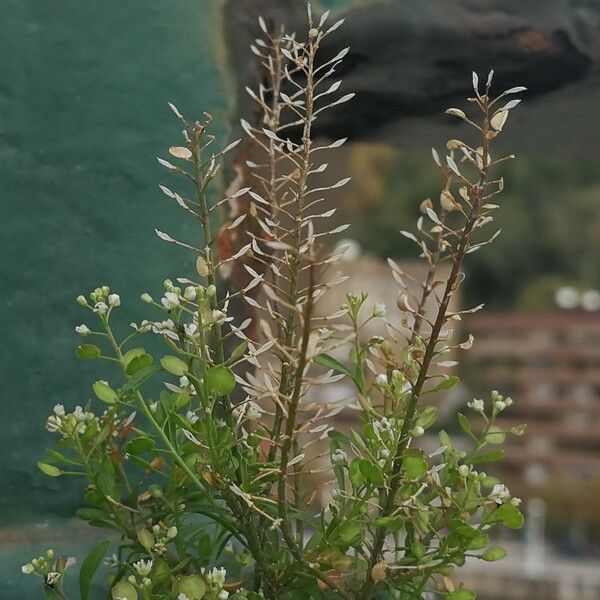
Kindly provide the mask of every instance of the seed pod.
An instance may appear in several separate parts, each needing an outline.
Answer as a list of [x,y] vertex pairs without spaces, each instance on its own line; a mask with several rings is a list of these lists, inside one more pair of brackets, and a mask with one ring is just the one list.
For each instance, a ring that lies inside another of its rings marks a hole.
[[420,207],[420,212],[423,214],[427,214],[427,209],[431,209],[433,208],[433,204],[431,200],[432,199],[428,197],[421,202]]
[[133,585],[129,582],[125,580],[120,580],[111,590],[111,595],[114,600],[138,600],[138,594],[136,590]]
[[204,257],[200,256],[198,256],[196,260],[196,269],[199,275],[203,277],[207,277],[208,276],[210,272],[208,264]]
[[452,194],[449,190],[443,190],[440,195],[440,202],[442,209],[448,212],[452,211],[457,210],[458,206]]

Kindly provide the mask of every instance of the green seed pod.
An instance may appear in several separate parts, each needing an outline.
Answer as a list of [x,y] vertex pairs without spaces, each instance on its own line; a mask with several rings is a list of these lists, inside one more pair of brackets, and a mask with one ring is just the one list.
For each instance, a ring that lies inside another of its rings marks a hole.
[[174,592],[178,595],[183,594],[190,600],[200,600],[204,597],[206,590],[206,586],[202,578],[198,575],[190,575],[179,578],[174,585]]
[[163,491],[161,487],[157,484],[152,484],[148,487],[148,491],[151,495],[151,496],[155,498],[159,498],[163,496]]
[[125,580],[120,580],[111,590],[111,595],[113,600],[138,600],[138,594],[136,590],[133,585],[129,582]]

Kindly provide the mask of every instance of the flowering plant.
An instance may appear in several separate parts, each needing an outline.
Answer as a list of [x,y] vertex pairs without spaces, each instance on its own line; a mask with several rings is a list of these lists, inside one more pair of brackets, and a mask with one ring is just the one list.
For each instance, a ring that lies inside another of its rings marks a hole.
[[[472,400],[472,418],[459,413],[459,423],[472,445],[460,450],[444,430],[434,451],[426,452],[417,442],[436,421],[436,406],[422,402],[425,396],[453,388],[459,378],[439,372],[452,366],[448,354],[471,346],[474,340],[455,341],[451,330],[468,311],[451,311],[449,303],[463,281],[462,260],[491,241],[477,239],[498,206],[491,201],[503,190],[503,179],[490,176],[495,167],[513,156],[495,157],[490,150],[518,99],[500,106],[500,100],[525,88],[514,88],[491,98],[492,72],[483,86],[473,74],[474,96],[468,100],[480,115],[477,122],[455,107],[446,112],[470,125],[479,139],[474,145],[450,139],[445,160],[432,151],[444,182],[439,201],[423,200],[416,233],[402,232],[418,245],[428,271],[417,295],[411,292],[402,269],[391,260],[392,275],[400,286],[397,303],[405,328],[387,321],[385,305],[370,305],[367,293],[348,294],[346,303],[334,315],[318,315],[315,308],[327,290],[343,281],[328,271],[341,253],[330,254],[318,245],[319,238],[345,229],[321,226],[334,211],[318,212],[323,193],[346,184],[348,179],[317,187],[313,181],[328,169],[320,157],[345,143],[343,139],[318,146],[310,130],[321,112],[350,100],[353,94],[331,99],[341,84],[330,80],[348,50],[319,62],[321,44],[342,22],[327,26],[328,12],[316,21],[310,10],[307,41],[260,24],[264,35],[252,46],[266,77],[257,92],[248,90],[261,116],[256,125],[241,121],[250,141],[265,159],[261,162],[246,161],[241,168],[251,176],[252,186],[232,186],[221,201],[209,204],[206,191],[219,172],[222,159],[238,142],[211,153],[210,117],[191,123],[171,104],[183,131],[183,145],[168,148],[176,163],[159,158],[159,163],[190,186],[191,194],[160,188],[200,224],[201,248],[157,230],[159,238],[188,249],[195,254],[197,277],[166,280],[159,302],[146,292],[140,297],[159,317],[131,324],[132,331],[121,338],[112,319],[122,299],[105,285],[76,300],[98,323],[75,328],[80,335],[100,342],[79,344],[75,353],[84,360],[106,360],[119,366],[120,376],[92,383],[94,399],[70,412],[58,404],[46,424],[59,443],[38,466],[48,476],[78,475],[86,482],[80,519],[118,533],[111,588],[112,600],[288,599],[301,598],[422,598],[426,592],[452,600],[470,600],[475,593],[452,582],[453,569],[472,556],[489,562],[504,557],[505,550],[489,545],[489,531],[498,525],[519,529],[524,520],[507,487],[478,469],[504,452],[486,448],[523,429],[502,430],[495,419],[512,401],[493,391],[488,401]],[[62,583],[70,560],[49,554],[23,566],[24,573],[41,576],[47,598],[66,598]],[[91,580],[112,542],[99,543],[83,562],[79,576],[81,600],[89,599]],[[311,395],[317,386],[330,386],[344,379],[354,387],[350,400],[316,402]],[[251,307],[254,318],[238,323],[230,313],[230,304],[240,299]],[[167,353],[157,358],[137,340],[153,335],[163,340]],[[237,289],[226,291],[223,276],[236,268],[249,275]],[[345,432],[335,428],[335,416],[343,410],[353,410],[356,425]],[[362,339],[365,325],[375,319],[385,322],[386,336]],[[225,204],[233,212],[222,226],[214,227],[214,210]],[[324,501],[319,503],[314,476],[326,473]],[[217,249],[225,238],[239,249],[219,255]],[[438,278],[441,264],[450,264],[448,277]]]

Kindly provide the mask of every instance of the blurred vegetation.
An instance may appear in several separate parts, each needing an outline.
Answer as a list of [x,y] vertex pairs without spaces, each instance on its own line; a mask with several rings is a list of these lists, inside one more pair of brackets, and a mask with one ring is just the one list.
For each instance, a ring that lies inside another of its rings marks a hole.
[[[496,243],[483,252],[473,254],[468,267],[470,276],[467,280],[465,290],[467,303],[485,302],[497,308],[515,308],[531,310],[549,309],[553,307],[553,292],[558,286],[568,284],[584,288],[598,288],[600,284],[598,261],[600,254],[600,174],[594,161],[562,159],[544,156],[520,156],[518,160],[502,169],[507,186],[495,221],[502,232]],[[357,144],[352,154],[352,174],[361,182],[351,198],[347,198],[344,209],[346,217],[355,224],[350,232],[364,249],[382,257],[415,257],[415,246],[398,233],[399,229],[410,228],[419,202],[428,196],[437,201],[441,180],[429,156],[398,151],[382,145]]]

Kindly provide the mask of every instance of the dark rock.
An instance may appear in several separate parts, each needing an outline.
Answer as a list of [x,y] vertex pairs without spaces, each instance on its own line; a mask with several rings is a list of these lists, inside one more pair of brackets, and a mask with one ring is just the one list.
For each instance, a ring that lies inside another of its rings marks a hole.
[[[470,72],[474,70],[484,77],[492,66],[495,71],[495,90],[522,84],[529,88],[529,97],[546,93],[588,76],[593,66],[598,46],[597,23],[600,11],[581,13],[562,0],[547,0],[542,4],[537,0],[413,0],[399,4],[384,3],[350,9],[345,14],[346,24],[324,43],[323,54],[328,57],[348,45],[352,49],[338,72],[344,81],[342,91],[354,91],[358,96],[342,110],[324,113],[317,125],[317,133],[335,137],[342,133],[353,138],[371,137],[378,127],[408,116],[438,114],[446,107],[470,94]],[[286,21],[289,29],[302,32],[306,18],[304,4],[295,0],[228,0],[225,10],[226,35],[230,50],[230,62],[242,91],[245,85],[255,86],[258,76],[256,64],[247,48],[252,39],[258,35],[257,16],[261,15],[274,24]],[[248,113],[249,105],[244,94],[240,94],[240,113]]]

